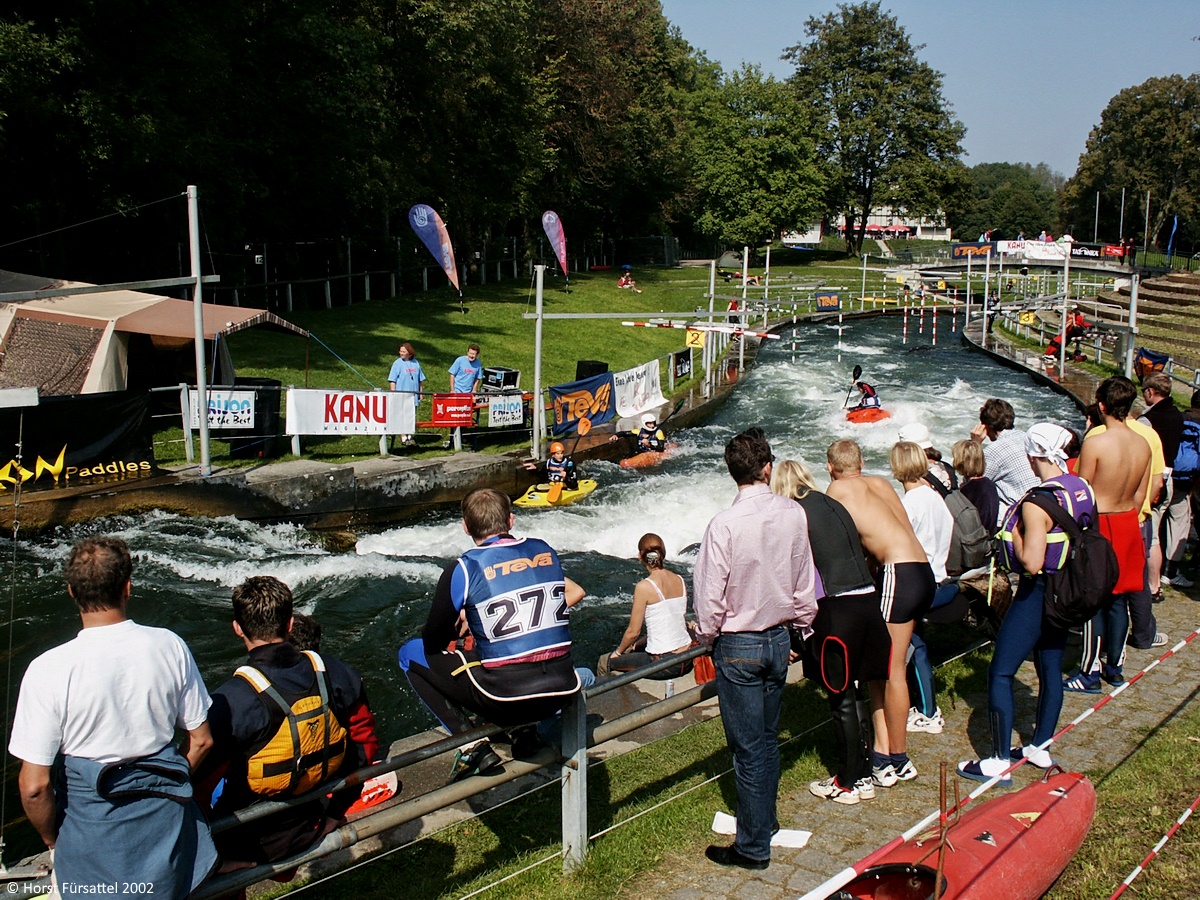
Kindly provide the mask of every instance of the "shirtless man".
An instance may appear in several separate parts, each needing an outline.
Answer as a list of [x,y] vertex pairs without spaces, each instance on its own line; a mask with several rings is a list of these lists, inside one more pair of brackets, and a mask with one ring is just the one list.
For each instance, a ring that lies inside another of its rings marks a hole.
[[861,543],[875,572],[883,614],[892,641],[889,679],[885,682],[871,682],[872,719],[875,732],[874,751],[872,755],[872,779],[876,785],[887,787],[916,777],[918,773],[905,752],[909,701],[905,661],[916,618],[928,609],[937,586],[924,549],[915,534],[900,499],[886,479],[862,474],[862,451],[853,440],[839,440],[827,449],[827,465],[832,481],[826,494],[846,507],[859,532]]
[[[1132,381],[1119,375],[1105,380],[1097,388],[1096,399],[1106,427],[1103,432],[1090,432],[1084,441],[1076,472],[1090,484],[1094,493],[1101,531],[1113,546],[1119,564],[1119,575],[1111,607],[1098,613],[1084,628],[1084,652],[1079,673],[1065,680],[1066,690],[1099,693],[1101,677],[1113,685],[1124,682],[1121,670],[1129,624],[1129,595],[1144,588],[1145,549],[1139,522],[1140,512],[1149,487],[1151,468],[1151,448],[1147,440],[1132,430],[1126,420],[1137,393]],[[1103,643],[1106,660],[1103,668],[1096,673]]]

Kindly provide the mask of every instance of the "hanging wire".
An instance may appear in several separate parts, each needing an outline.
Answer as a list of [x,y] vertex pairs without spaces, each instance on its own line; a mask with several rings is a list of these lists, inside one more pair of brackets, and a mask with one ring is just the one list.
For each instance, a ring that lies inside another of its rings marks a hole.
[[45,237],[62,232],[92,224],[114,217],[121,216],[123,217],[148,207],[177,199],[185,194],[176,194],[156,200],[87,220],[37,234],[0,245],[0,249],[6,248]]
[[[3,747],[7,748],[9,741],[9,721],[8,712],[11,708],[12,669],[15,617],[15,594],[17,559],[17,543],[19,527],[18,511],[20,506],[23,481],[22,473],[24,409],[18,415],[18,436],[16,446],[16,478],[14,486],[13,504],[12,552],[10,578],[10,595],[8,619],[8,634],[7,663],[5,684],[6,698],[3,720]],[[3,752],[3,762],[0,766],[0,806],[0,824],[8,822],[7,813],[8,762],[9,753]],[[3,861],[6,844],[4,833],[0,829],[0,872],[7,871]]]
[[367,384],[373,389],[378,390],[378,386],[365,376],[356,368],[344,359],[334,351],[310,330],[309,334],[315,340],[340,362],[356,374]]

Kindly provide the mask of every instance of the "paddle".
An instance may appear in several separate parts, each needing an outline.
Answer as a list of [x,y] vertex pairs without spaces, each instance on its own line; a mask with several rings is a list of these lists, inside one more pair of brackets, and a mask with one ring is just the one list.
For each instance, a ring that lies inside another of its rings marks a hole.
[[843,408],[847,407],[852,392],[854,388],[854,384],[862,374],[862,368],[860,365],[856,365],[853,370],[852,374],[851,385],[847,393],[846,400],[844,401]]
[[[591,428],[591,420],[585,417],[577,420],[577,436],[568,455],[573,454],[581,437],[589,433]],[[547,494],[547,501],[552,504],[559,502],[564,486],[564,482],[558,481],[550,484]]]

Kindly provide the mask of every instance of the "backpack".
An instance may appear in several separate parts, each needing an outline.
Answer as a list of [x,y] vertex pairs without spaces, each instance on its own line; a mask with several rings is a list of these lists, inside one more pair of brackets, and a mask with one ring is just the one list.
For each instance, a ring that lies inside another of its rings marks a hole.
[[1176,458],[1173,466],[1172,477],[1179,479],[1193,479],[1200,473],[1200,422],[1184,417],[1181,438]]
[[1067,534],[1069,543],[1066,560],[1060,571],[1046,573],[1047,585],[1044,597],[1043,621],[1055,627],[1065,629],[1081,625],[1112,603],[1112,593],[1119,576],[1118,560],[1110,543],[1095,527],[1082,528],[1068,512],[1062,508],[1051,492],[1033,488],[1021,502],[1031,502],[1047,513],[1055,524]]
[[959,491],[949,491],[936,475],[928,475],[927,480],[943,499],[952,516],[954,522],[946,565],[947,574],[953,576],[985,566],[993,553],[994,545],[989,531],[983,526],[978,510],[972,502]]
[[234,673],[250,683],[264,702],[277,708],[283,715],[278,730],[247,759],[247,784],[254,793],[266,796],[303,794],[319,785],[341,768],[348,748],[347,733],[330,708],[330,687],[324,662],[316,652],[302,651],[311,663],[316,677],[317,693],[302,697],[289,705],[261,671],[251,666],[241,666]]

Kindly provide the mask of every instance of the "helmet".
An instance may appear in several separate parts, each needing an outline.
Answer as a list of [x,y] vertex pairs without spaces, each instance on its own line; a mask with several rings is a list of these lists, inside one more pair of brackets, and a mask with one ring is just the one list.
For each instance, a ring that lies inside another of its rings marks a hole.
[[556,441],[549,444],[549,451],[551,454],[558,453],[565,453],[565,446],[560,442]]
[[641,420],[643,427],[651,427],[657,423],[657,419],[655,415],[651,413],[644,414]]

